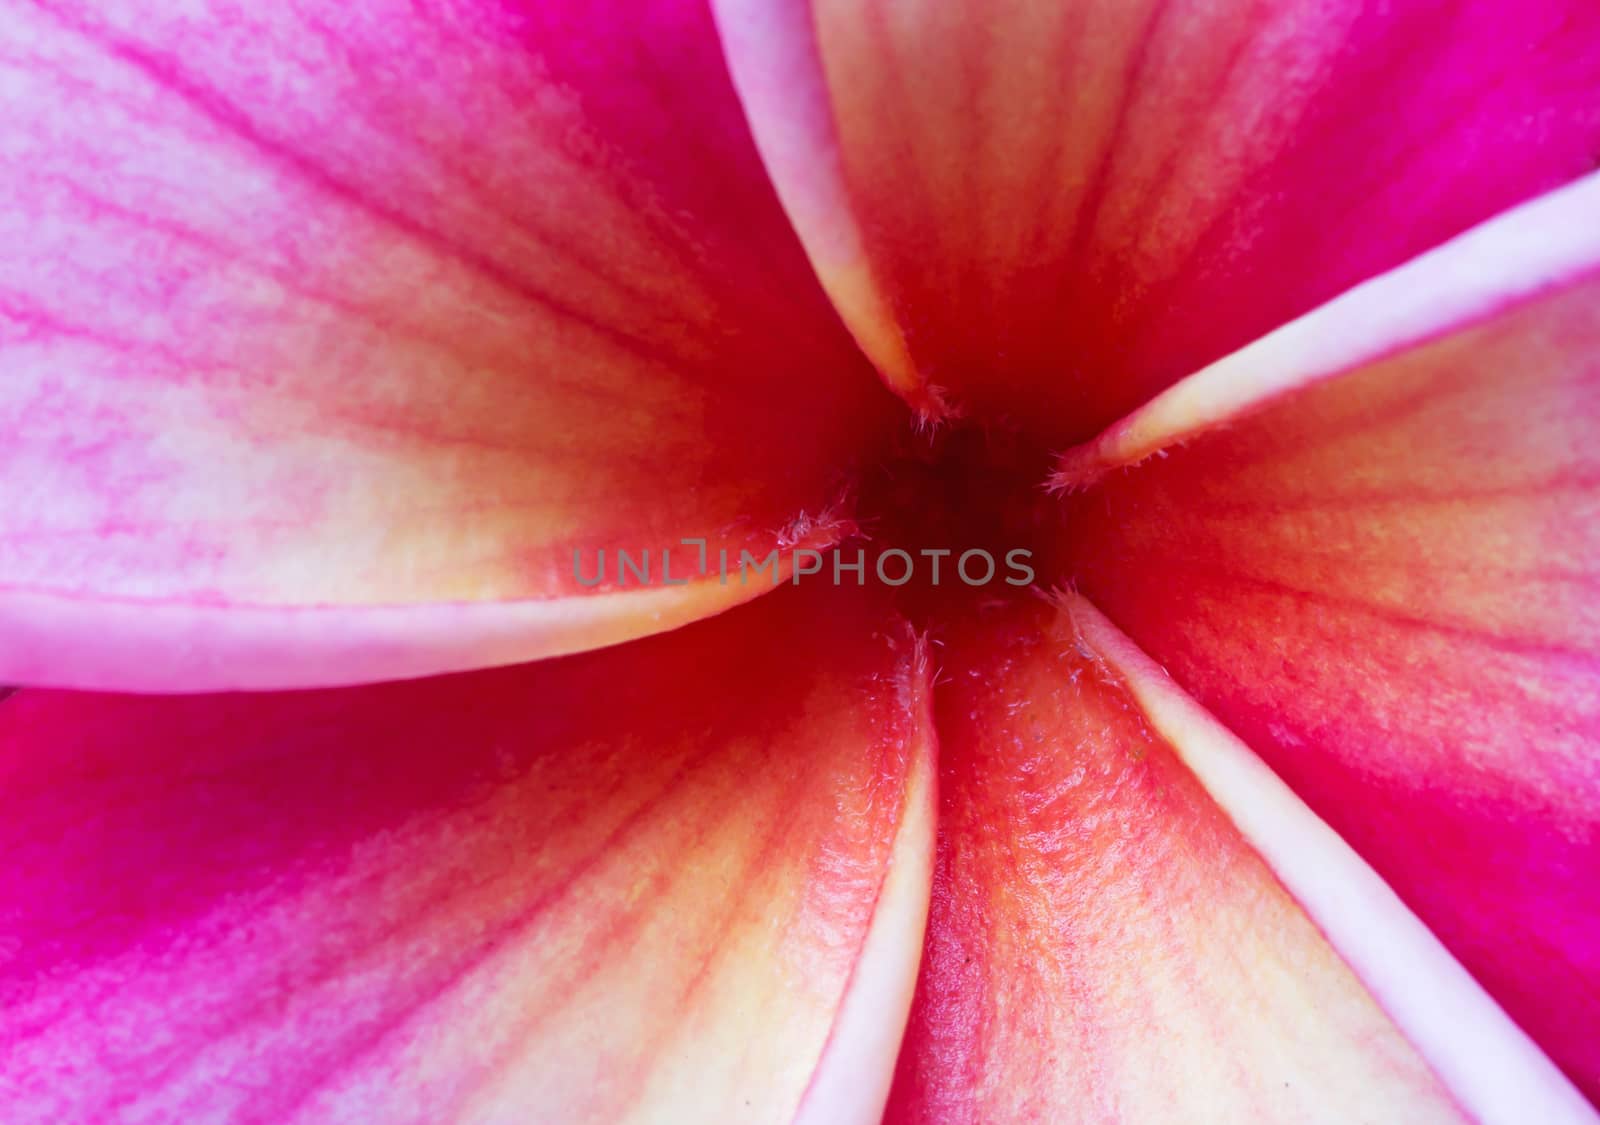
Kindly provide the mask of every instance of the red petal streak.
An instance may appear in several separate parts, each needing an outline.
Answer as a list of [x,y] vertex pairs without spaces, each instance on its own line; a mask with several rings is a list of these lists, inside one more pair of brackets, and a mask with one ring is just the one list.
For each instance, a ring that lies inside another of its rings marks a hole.
[[[852,457],[892,407],[821,292],[768,183],[731,88],[708,12],[665,0],[606,5],[512,2],[266,4],[0,0],[6,111],[0,118],[0,352],[7,374],[0,386],[0,632],[28,631],[33,653],[0,652],[0,677],[103,687],[247,686],[327,683],[326,663],[301,669],[275,636],[300,626],[230,608],[415,607],[606,595],[618,581],[589,590],[574,579],[573,551],[591,573],[596,551],[675,549],[677,576],[694,553],[681,536],[762,554],[827,519]],[[414,657],[403,675],[541,655],[617,639],[617,630],[550,632],[586,615],[615,616],[613,609],[511,607],[505,614],[394,612],[372,619],[373,646],[460,629],[436,665]],[[723,586],[640,597],[629,636],[737,602],[751,591]],[[357,650],[366,618],[345,613],[312,627],[347,631],[338,681],[397,675],[382,658],[368,669]],[[185,655],[151,645],[134,605],[185,618]],[[232,679],[194,671],[204,661],[230,666]],[[81,615],[51,601],[85,601]]]
[[941,741],[941,819],[927,950],[889,1109],[890,1121],[984,1122],[1031,1121],[1460,1120],[1460,1111],[1446,1089],[1114,676],[1076,636],[1069,616],[1041,603],[964,622],[946,636],[936,705]]
[[[1133,471],[1112,471],[1072,500],[1065,519],[1080,588],[1208,709],[1249,744],[1369,863],[1592,1099],[1600,1087],[1600,899],[1600,506],[1600,179],[1541,202],[1324,309],[1215,367],[1067,460],[1073,480],[1092,478],[1108,465],[1182,438]],[[1498,296],[1479,282],[1501,277]]]
[[1386,6],[1351,0],[1251,0],[1217,5],[1146,0],[713,0],[735,80],[768,167],[824,284],[892,387],[927,410],[942,389],[972,412],[1041,430],[1052,441],[1080,440],[1174,381],[1323,301],[1513,204],[1593,169],[1600,146],[1600,9],[1589,0],[1447,0]]
[[0,910],[0,1117],[9,1123],[176,1121],[382,1122],[660,1120],[783,1120],[851,1080],[862,1120],[877,1114],[888,1087],[920,949],[932,844],[932,748],[920,652],[904,626],[835,591],[789,591],[661,638],[517,669],[335,691],[159,698],[22,691],[0,705],[0,850],[8,857]]

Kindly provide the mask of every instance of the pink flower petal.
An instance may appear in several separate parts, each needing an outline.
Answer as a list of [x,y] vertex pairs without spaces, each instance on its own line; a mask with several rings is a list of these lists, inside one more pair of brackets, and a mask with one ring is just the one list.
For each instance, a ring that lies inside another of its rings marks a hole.
[[[1587,1120],[1588,1106],[1364,867],[1258,764],[1250,776],[1247,751],[1191,709],[1174,723],[1172,689],[1152,684],[1151,667],[1121,639],[1111,666],[1099,656],[1113,629],[1098,619],[1080,635],[1070,613],[1043,605],[966,621],[944,638],[939,720],[941,820],[927,952],[888,1115],[889,1121],[1035,1121],[1046,1120],[1505,1121],[1508,1104],[1546,1120]],[[1406,966],[1436,984],[1431,997],[1475,1022],[1452,1030],[1362,979],[1366,963],[1344,947],[1389,951],[1387,987]],[[1487,1064],[1506,1085],[1461,1079],[1472,1048],[1504,1052]],[[1342,900],[1359,905],[1360,915],[1328,928],[1314,910]]]
[[1464,1],[1376,6],[1356,0],[1179,4],[1155,0],[1083,0],[1052,4],[1010,0],[714,0],[734,76],[768,166],[825,285],[892,387],[927,413],[963,408],[1041,431],[1052,440],[1078,440],[1204,363],[1509,205],[1592,169],[1600,149],[1600,9],[1588,0]]
[[[1544,198],[1340,299],[1197,375],[1064,460],[1065,479],[1082,489],[1067,514],[1079,586],[1186,688],[1243,739],[1370,862],[1498,1000],[1591,1097],[1600,1097],[1600,906],[1593,892],[1600,851],[1600,457],[1594,441],[1600,404],[1600,177]],[[1158,451],[1161,455],[1128,472],[1113,467]]]
[[1082,641],[1120,678],[1157,735],[1166,740],[1366,985],[1388,1015],[1420,1051],[1463,1109],[1478,1122],[1595,1121],[1594,1110],[1374,872],[1242,743],[1174,683],[1163,670],[1082,597],[1068,596],[1065,600]]
[[8,857],[0,913],[0,1115],[6,1122],[121,1121],[427,1122],[479,1120],[787,1120],[836,1089],[835,1069],[854,1082],[852,1111],[828,1121],[875,1120],[887,1091],[920,952],[933,840],[932,747],[921,653],[905,628],[853,601],[788,591],[707,623],[598,654],[415,683],[312,692],[160,698],[21,691],[0,706],[0,846]]
[[[674,548],[675,577],[696,576],[692,537],[757,555],[827,521],[849,462],[890,406],[821,292],[767,182],[730,85],[708,12],[661,0],[611,5],[448,3],[271,4],[111,2],[3,4],[0,138],[0,348],[7,375],[0,387],[0,633],[27,639],[0,647],[0,677],[79,686],[168,689],[344,682],[529,658],[634,636],[730,605],[755,591],[713,583],[594,606],[510,604],[618,593],[614,553],[605,584],[590,590],[573,573],[594,574],[597,550],[643,552]],[[312,651],[303,666],[281,634],[339,630],[337,660]],[[311,624],[272,611],[337,610]],[[151,644],[178,619],[183,646]],[[422,650],[452,632],[431,663]]]

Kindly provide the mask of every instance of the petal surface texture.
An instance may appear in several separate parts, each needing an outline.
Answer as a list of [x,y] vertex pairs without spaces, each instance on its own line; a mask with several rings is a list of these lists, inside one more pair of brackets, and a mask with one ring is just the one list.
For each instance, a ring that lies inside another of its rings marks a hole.
[[[0,966],[0,1115],[8,1122],[479,1122],[655,1120],[876,1121],[887,1093],[920,954],[933,846],[933,755],[919,647],[899,622],[787,591],[711,621],[603,652],[406,684],[305,692],[151,698],[22,690],[0,705],[1,846],[8,858],[0,915],[5,954]],[[832,1112],[837,1070],[851,1086],[849,1113]]]
[[[0,433],[0,680],[121,689],[296,686],[422,674],[571,651],[678,624],[755,593],[730,583],[661,588],[661,551],[690,536],[760,554],[826,526],[848,462],[890,403],[823,294],[767,180],[728,78],[709,11],[694,4],[437,3],[3,2],[0,112]],[[615,550],[650,551],[656,588],[640,592],[619,572]],[[696,575],[697,549],[674,550],[674,578]]]
[[[944,636],[936,711],[940,733],[940,829],[927,948],[888,1121],[991,1122],[1058,1120],[1185,1121],[1514,1120],[1532,1106],[1553,1120],[1589,1120],[1583,1099],[1475,986],[1369,871],[1235,740],[1230,751],[1255,765],[1254,777],[1218,790],[1257,818],[1236,823],[1224,801],[1207,789],[1228,774],[1213,768],[1219,729],[1205,718],[1161,725],[1077,630],[1070,614],[1043,603],[1016,611],[981,614]],[[1485,1043],[1518,1060],[1505,1091],[1458,1088],[1447,1080],[1477,1062],[1445,1034],[1405,1034],[1335,943],[1353,936],[1379,951],[1378,963],[1448,982],[1431,997],[1481,1020]],[[1364,908],[1340,928],[1324,928],[1293,894],[1336,883]],[[1268,809],[1288,812],[1273,824],[1258,815]]]
[[1516,202],[1591,170],[1600,146],[1600,10],[1588,0],[1452,0],[1402,5],[1316,0],[1208,4],[1159,0],[715,0],[735,79],[769,168],[824,283],[893,389],[930,414],[953,408],[1039,430],[1054,440],[1080,440],[1170,383],[1319,303]]
[[1600,904],[1594,892],[1600,857],[1600,455],[1600,179],[1590,179],[1525,206],[1342,298],[1198,374],[1063,460],[1077,581],[1100,608],[1272,767],[1366,859],[1592,1099],[1600,1087]]

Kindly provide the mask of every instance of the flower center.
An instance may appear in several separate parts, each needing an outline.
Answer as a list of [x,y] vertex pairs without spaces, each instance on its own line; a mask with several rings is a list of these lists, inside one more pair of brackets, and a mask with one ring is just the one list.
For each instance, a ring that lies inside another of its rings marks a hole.
[[835,554],[848,564],[861,557],[865,580],[898,588],[905,613],[922,620],[961,598],[1026,596],[1032,586],[1050,586],[1059,577],[1049,532],[1057,526],[1054,501],[1043,491],[1051,460],[1048,449],[991,427],[965,426],[926,433],[908,431],[890,456],[865,474],[858,502],[860,534],[842,543]]

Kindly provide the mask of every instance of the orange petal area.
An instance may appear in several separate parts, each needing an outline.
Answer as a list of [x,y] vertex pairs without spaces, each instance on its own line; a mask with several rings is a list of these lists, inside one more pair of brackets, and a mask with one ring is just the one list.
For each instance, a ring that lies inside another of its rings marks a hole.
[[890,1121],[991,1122],[1055,1120],[1238,1121],[1461,1120],[1466,1109],[1399,1029],[1113,671],[1077,632],[1069,613],[1043,603],[976,615],[944,636],[936,711],[940,734],[940,833],[925,959],[888,1114]]
[[506,670],[347,690],[164,698],[21,691],[0,704],[0,847],[4,852],[0,1115],[6,1122],[264,1121],[317,1123],[674,1120],[876,1120],[886,1095],[920,952],[933,842],[933,748],[922,651],[903,624],[841,591],[785,591],[726,616],[616,649]]
[[[0,680],[123,690],[309,686],[436,672],[565,652],[679,623],[754,596],[735,584],[663,589],[663,550],[676,578],[704,579],[693,540],[758,557],[834,523],[852,460],[894,409],[821,292],[767,180],[732,90],[709,13],[662,0],[616,4],[274,4],[0,1],[3,165],[0,169],[0,494]],[[654,588],[638,597],[615,552],[650,553]],[[612,597],[607,608],[529,604]]]
[[[1600,905],[1600,481],[1600,222],[1600,178],[1539,202],[1356,292],[1207,370],[1065,460],[1081,491],[1069,500],[1067,547],[1080,589],[1295,789],[1368,862],[1591,1098],[1600,1098]],[[1154,448],[1161,453],[1131,470],[1109,467]],[[1486,278],[1502,289],[1463,301]]]
[[1081,440],[1179,378],[1359,282],[1516,203],[1592,170],[1600,147],[1600,9],[1590,0],[1461,1],[1376,5],[1360,0],[1238,0],[1226,3],[1106,0],[713,0],[736,85],[777,188],[826,287],[891,387],[928,415],[955,409],[1029,429],[1054,442]]

